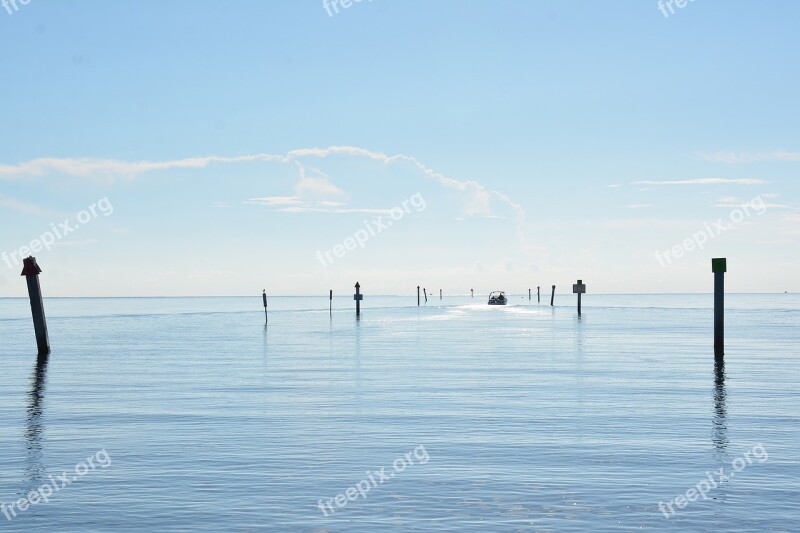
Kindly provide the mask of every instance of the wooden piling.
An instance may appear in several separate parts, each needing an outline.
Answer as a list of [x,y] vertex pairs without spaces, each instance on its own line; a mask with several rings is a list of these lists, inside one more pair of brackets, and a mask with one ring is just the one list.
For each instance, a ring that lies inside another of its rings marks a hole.
[[267,310],[268,304],[267,297],[265,289],[264,290],[262,294],[263,304],[265,312],[265,323],[268,323],[268,314]]
[[48,355],[51,351],[42,294],[39,279],[39,275],[42,271],[38,265],[34,257],[30,256],[22,261],[24,266],[21,276],[26,276],[27,284],[38,351],[39,356]]
[[725,290],[725,274],[727,271],[727,263],[726,258],[716,258],[712,260],[712,271],[715,275],[714,306],[714,343],[715,357],[724,357],[724,312]]
[[423,288],[423,292],[425,301],[427,304],[428,300],[427,295],[426,288]]
[[329,307],[330,305],[330,315],[332,318],[332,304],[333,294],[333,290],[330,290],[329,300],[330,302]]
[[354,296],[354,300],[356,301],[356,314],[357,318],[360,318],[360,313],[361,301],[363,300],[363,296],[360,292],[360,283],[357,282],[355,286],[356,292]]
[[582,313],[582,296],[586,291],[586,286],[581,279],[576,282],[578,283],[573,286],[573,293],[577,294],[578,299],[577,302],[578,316],[580,317]]
[[551,303],[551,307],[554,306],[554,299],[556,287],[556,285],[553,285],[552,288]]
[[541,298],[540,287],[537,287],[537,303],[539,303],[541,302]]
[[420,286],[417,286],[417,293],[418,307],[419,307],[421,303],[420,296]]

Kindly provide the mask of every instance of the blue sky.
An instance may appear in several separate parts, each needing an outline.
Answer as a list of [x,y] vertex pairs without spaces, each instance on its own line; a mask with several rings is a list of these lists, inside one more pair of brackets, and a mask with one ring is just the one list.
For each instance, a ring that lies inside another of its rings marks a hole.
[[[319,0],[124,2],[32,0],[0,11],[0,79],[4,88],[0,116],[0,284],[0,296],[25,295],[17,257],[52,232],[54,243],[37,252],[48,295],[249,295],[266,286],[272,294],[313,294],[348,291],[357,279],[370,293],[411,293],[418,284],[452,293],[516,291],[585,279],[591,292],[706,292],[711,288],[710,257],[729,257],[729,288],[741,292],[796,291],[800,226],[800,107],[800,38],[796,31],[800,3],[789,1],[761,2],[694,0],[665,18],[656,2],[379,0],[357,3],[330,17]],[[95,214],[68,235],[55,236],[55,228],[95,205]]]

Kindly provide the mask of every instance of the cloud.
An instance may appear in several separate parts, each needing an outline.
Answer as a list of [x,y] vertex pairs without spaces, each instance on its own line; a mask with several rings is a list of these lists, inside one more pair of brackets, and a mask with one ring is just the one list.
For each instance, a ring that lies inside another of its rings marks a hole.
[[719,198],[714,204],[713,207],[720,208],[727,208],[732,209],[743,208],[774,209],[786,209],[790,206],[779,204],[768,204],[763,201],[763,197],[768,195],[759,195],[759,196],[749,201],[741,200],[737,197],[733,196],[727,196]]
[[297,207],[290,207],[279,209],[277,210],[281,212],[294,213],[304,213],[311,212],[324,213],[347,214],[357,213],[381,216],[391,216],[393,210],[389,209],[350,208],[336,208],[314,207],[305,207],[299,206]]
[[748,164],[760,162],[800,162],[800,152],[778,151],[771,152],[751,153],[743,152],[739,153],[733,152],[706,152],[697,154],[698,158],[705,161],[715,163],[722,163],[731,165],[742,164]]
[[[297,161],[295,161],[300,173],[300,179],[295,188],[295,194],[299,197],[317,197],[344,196],[344,191],[331,182],[330,178],[318,168],[311,167],[307,167]],[[312,177],[307,174],[311,172],[317,175]]]
[[75,238],[77,239],[72,239],[56,241],[52,246],[81,246],[97,244],[99,240],[95,239],[85,239]]
[[266,197],[264,198],[252,198],[242,203],[247,204],[271,206],[294,206],[302,203],[301,199],[297,197]]
[[641,181],[635,182],[635,184],[642,185],[654,185],[658,186],[665,185],[706,185],[729,184],[754,185],[767,183],[763,180],[759,179],[738,179],[716,178],[702,178],[698,179],[681,180],[669,181]]
[[48,210],[38,205],[30,203],[0,194],[0,207],[2,207],[20,213],[41,216],[59,216],[58,214]]
[[296,186],[296,191],[299,196],[323,196],[342,195],[345,193],[341,189],[326,179],[318,178],[303,178]]
[[131,180],[142,174],[155,171],[175,169],[196,169],[205,168],[214,163],[231,163],[261,161],[284,161],[286,157],[267,154],[258,154],[253,156],[225,157],[209,156],[157,162],[142,161],[132,162],[110,159],[76,158],[41,158],[12,165],[0,165],[0,179],[11,180],[42,177],[54,173],[58,173],[102,183],[108,183],[120,179]]
[[[119,180],[131,180],[150,172],[178,169],[202,169],[212,165],[251,162],[264,162],[297,163],[301,170],[301,179],[295,190],[296,201],[309,201],[306,196],[313,194],[335,194],[343,192],[324,176],[310,178],[304,173],[311,168],[301,162],[308,158],[326,158],[337,155],[363,157],[387,165],[409,163],[429,179],[444,187],[456,190],[465,195],[464,210],[466,215],[494,215],[491,208],[491,201],[496,200],[507,205],[514,214],[518,237],[524,250],[530,251],[524,232],[526,214],[522,207],[505,194],[489,189],[477,181],[462,181],[451,178],[428,167],[414,157],[402,154],[390,155],[354,146],[333,146],[326,148],[305,148],[292,150],[283,155],[263,153],[230,157],[208,156],[162,161],[127,161],[111,159],[76,158],[41,158],[12,165],[0,165],[0,179],[11,180],[42,178],[51,174],[61,174],[107,184]],[[326,206],[293,204],[285,207],[295,212],[323,209]],[[270,200],[270,198],[255,198],[244,203],[256,203]]]
[[274,197],[254,198],[244,201],[243,204],[250,205],[261,205],[269,207],[277,207],[276,211],[291,213],[303,213],[310,212],[343,214],[352,213],[360,213],[390,216],[391,209],[348,208],[345,203],[330,201],[309,201],[294,197]]

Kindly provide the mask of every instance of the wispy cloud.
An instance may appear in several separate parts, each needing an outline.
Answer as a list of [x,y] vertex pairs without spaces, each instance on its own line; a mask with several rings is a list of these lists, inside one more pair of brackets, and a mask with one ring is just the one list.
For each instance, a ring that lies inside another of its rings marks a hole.
[[58,216],[58,214],[42,207],[38,205],[27,202],[0,194],[0,207],[20,213],[41,216]]
[[13,180],[37,178],[53,174],[62,174],[107,184],[119,179],[128,180],[133,179],[142,174],[155,171],[175,169],[196,169],[205,168],[214,163],[232,163],[262,161],[285,161],[285,156],[276,156],[268,154],[258,154],[250,156],[226,157],[209,156],[157,162],[142,161],[134,162],[110,159],[76,158],[41,158],[12,165],[0,165],[0,179]]
[[[107,184],[119,180],[131,180],[150,172],[178,169],[201,169],[217,164],[260,162],[298,163],[302,173],[309,169],[301,162],[306,158],[326,158],[337,155],[363,157],[387,165],[402,163],[410,164],[428,178],[444,187],[456,190],[464,194],[464,213],[471,216],[486,216],[497,215],[491,209],[491,201],[496,200],[507,205],[514,214],[518,236],[524,250],[530,251],[524,230],[526,216],[524,209],[505,194],[488,188],[476,181],[462,181],[451,178],[428,167],[414,157],[402,154],[390,155],[354,146],[333,146],[326,148],[304,148],[290,151],[282,155],[263,153],[230,157],[206,156],[164,161],[128,161],[112,159],[72,158],[42,158],[10,165],[0,165],[0,179],[10,180],[39,179],[53,174],[70,176]],[[314,202],[306,197],[314,193],[328,195],[342,192],[324,176],[313,177],[303,176],[297,186],[294,200],[301,202]],[[284,209],[296,212],[329,209],[333,206],[295,204],[284,205]],[[268,204],[269,198],[255,198],[246,202]],[[371,209],[366,211],[358,210],[353,212],[383,212]]]
[[97,244],[99,240],[95,239],[70,239],[66,240],[56,241],[52,246],[83,246]]
[[707,185],[730,184],[753,185],[763,184],[767,182],[760,179],[738,179],[716,178],[700,178],[698,179],[663,181],[641,181],[635,182],[635,184],[642,185],[652,185],[656,186],[671,185]]
[[[727,196],[718,199],[714,204],[714,207],[719,208],[727,208],[731,209],[742,208],[749,208],[754,206],[755,200],[746,201],[732,196]],[[768,204],[763,202],[761,196],[757,199],[759,200],[758,207],[761,209],[786,209],[791,208],[787,205],[779,204]]]
[[349,208],[342,202],[319,200],[305,200],[299,197],[293,196],[277,196],[275,197],[252,198],[243,202],[246,205],[259,205],[277,208],[275,211],[293,213],[318,212],[336,213],[340,214],[349,213],[361,213],[368,214],[387,215],[391,214],[391,209]]
[[764,152],[705,152],[697,154],[699,159],[709,162],[716,163],[722,163],[731,165],[742,164],[748,164],[760,162],[800,162],[800,152],[783,151]]
[[[330,177],[318,168],[305,166],[298,161],[295,161],[300,173],[300,179],[295,188],[295,194],[301,198],[339,197],[345,195],[344,191],[337,186],[331,181]],[[317,174],[310,177],[309,173]]]

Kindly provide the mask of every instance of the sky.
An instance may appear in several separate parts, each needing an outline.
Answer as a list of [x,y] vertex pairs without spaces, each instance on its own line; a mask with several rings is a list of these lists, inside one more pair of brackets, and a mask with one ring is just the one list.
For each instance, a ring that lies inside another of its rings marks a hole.
[[662,1],[400,0],[325,3],[320,0],[150,1],[9,0],[0,10],[0,298],[26,295],[20,257],[37,256],[45,296],[183,296],[260,294],[263,287],[272,295],[347,294],[358,280],[367,294],[413,294],[417,285],[454,294],[525,291],[555,284],[566,291],[580,278],[590,293],[683,293],[712,291],[711,257],[728,257],[727,288],[732,292],[799,291],[800,240],[800,68],[800,3],[793,1],[694,0],[683,5]]

